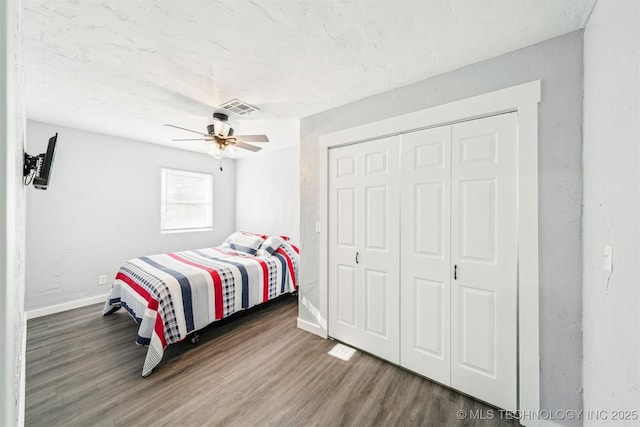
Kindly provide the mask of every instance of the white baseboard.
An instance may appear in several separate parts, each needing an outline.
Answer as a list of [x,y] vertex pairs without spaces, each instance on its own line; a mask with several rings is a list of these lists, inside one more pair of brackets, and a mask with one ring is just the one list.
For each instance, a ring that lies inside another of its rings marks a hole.
[[304,320],[298,317],[297,320],[297,327],[301,329],[326,339],[327,337],[327,332],[318,325],[314,323]]
[[31,319],[62,312],[99,303],[104,303],[109,294],[100,295],[92,297],[63,303],[55,305],[32,310],[26,311],[25,315],[27,319]]

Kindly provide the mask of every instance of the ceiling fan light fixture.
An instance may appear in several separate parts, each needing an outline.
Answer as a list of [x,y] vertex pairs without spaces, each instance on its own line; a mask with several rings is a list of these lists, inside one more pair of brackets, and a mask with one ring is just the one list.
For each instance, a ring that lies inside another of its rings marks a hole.
[[215,119],[213,125],[210,125],[207,127],[210,134],[211,134],[211,129],[209,128],[213,127],[214,131],[215,134],[219,136],[226,137],[230,135],[231,132],[232,134],[231,128],[229,124]]
[[208,151],[210,155],[216,159],[222,159],[222,158],[224,154],[224,149],[220,144],[216,143],[212,143],[209,148]]

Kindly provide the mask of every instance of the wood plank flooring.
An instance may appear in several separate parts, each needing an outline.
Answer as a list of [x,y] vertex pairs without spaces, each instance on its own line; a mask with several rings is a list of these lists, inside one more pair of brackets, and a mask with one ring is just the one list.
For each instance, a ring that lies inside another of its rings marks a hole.
[[[296,328],[297,305],[295,297],[288,296],[264,305],[244,316],[205,329],[197,346],[186,342],[170,346],[156,372],[146,378],[140,377],[146,349],[134,344],[137,326],[124,309],[106,318],[101,315],[102,304],[95,305],[28,321],[26,392],[26,426],[469,426],[519,425],[516,421],[504,419],[495,409],[361,352],[357,352],[350,361],[346,362],[326,354],[335,344]],[[457,411],[465,411],[467,419],[459,419]]]

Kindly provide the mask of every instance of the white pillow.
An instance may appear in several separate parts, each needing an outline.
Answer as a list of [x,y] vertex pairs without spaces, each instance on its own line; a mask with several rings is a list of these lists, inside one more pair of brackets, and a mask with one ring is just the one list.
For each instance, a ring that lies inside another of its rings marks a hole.
[[265,239],[262,236],[246,232],[239,231],[234,233],[225,240],[222,245],[222,248],[235,250],[236,251],[246,253],[250,255],[256,255],[258,249]]
[[278,248],[285,242],[280,236],[271,236],[264,240],[257,252],[256,256],[267,257],[273,255]]

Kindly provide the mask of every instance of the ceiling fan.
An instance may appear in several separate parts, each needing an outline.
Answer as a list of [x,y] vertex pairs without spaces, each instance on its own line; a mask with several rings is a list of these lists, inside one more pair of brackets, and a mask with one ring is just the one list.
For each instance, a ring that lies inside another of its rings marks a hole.
[[201,138],[172,139],[172,141],[196,141],[201,140],[213,142],[208,152],[215,158],[220,159],[220,169],[222,172],[222,162],[225,152],[232,155],[235,147],[254,152],[260,151],[263,148],[246,142],[254,142],[265,143],[270,141],[266,135],[234,135],[234,131],[228,123],[228,115],[218,112],[213,113],[213,123],[207,126],[207,134],[197,131],[170,124],[164,124],[164,126],[171,127],[198,134]]

